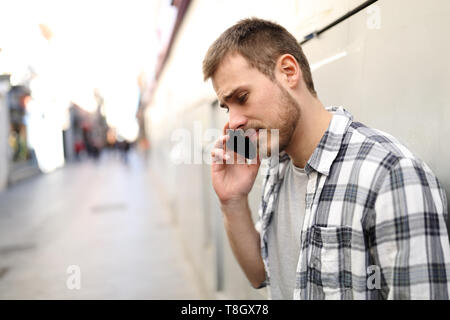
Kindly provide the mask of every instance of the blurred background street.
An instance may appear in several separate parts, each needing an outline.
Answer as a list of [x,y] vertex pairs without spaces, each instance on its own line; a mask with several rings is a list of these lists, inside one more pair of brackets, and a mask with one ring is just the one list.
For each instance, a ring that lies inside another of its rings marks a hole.
[[[0,195],[0,299],[197,299],[204,298],[187,261],[177,232],[170,223],[167,208],[158,195],[157,185],[147,171],[143,161],[136,152],[130,155],[129,163],[125,164],[117,153],[104,154],[98,161],[88,161],[68,165],[62,170],[32,178],[16,185]],[[79,266],[81,273],[81,290],[68,290],[66,280],[69,276],[66,269],[73,264]]]

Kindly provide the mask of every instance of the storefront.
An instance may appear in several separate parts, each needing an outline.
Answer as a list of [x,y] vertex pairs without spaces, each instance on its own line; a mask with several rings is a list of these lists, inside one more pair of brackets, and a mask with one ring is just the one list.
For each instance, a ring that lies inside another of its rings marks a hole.
[[6,101],[9,113],[9,120],[8,145],[9,149],[8,154],[8,161],[9,165],[8,174],[8,183],[14,183],[28,177],[36,175],[40,172],[36,159],[35,153],[29,142],[29,126],[27,114],[27,105],[31,98],[31,93],[29,88],[24,85],[18,85],[14,86],[11,86],[8,92]]
[[9,150],[8,142],[9,130],[9,115],[7,101],[7,95],[10,88],[10,84],[9,75],[0,75],[0,191],[6,188],[8,179],[9,157],[8,158]]

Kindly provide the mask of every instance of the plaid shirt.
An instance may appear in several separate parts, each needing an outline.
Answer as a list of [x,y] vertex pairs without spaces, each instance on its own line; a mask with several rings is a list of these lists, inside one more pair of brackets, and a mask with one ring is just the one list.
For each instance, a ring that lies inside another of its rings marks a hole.
[[[428,166],[418,159],[392,136],[354,121],[351,115],[341,107],[328,107],[333,116],[330,125],[306,165],[305,170],[308,176],[305,216],[300,238],[301,249],[297,265],[294,299],[448,299],[450,288],[450,249],[446,223],[448,216],[445,192]],[[285,170],[291,158],[282,151],[276,161],[271,159],[263,183],[263,195],[256,227],[260,233],[261,251],[266,273],[266,280],[261,287],[268,285],[270,294],[270,267],[268,263],[268,229],[277,201]]]

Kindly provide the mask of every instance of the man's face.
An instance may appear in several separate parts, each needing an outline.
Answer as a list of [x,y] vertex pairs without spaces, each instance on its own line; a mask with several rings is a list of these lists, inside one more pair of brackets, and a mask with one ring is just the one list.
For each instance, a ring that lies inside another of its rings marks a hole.
[[[259,154],[271,156],[273,150],[283,151],[289,144],[300,117],[300,107],[291,94],[276,81],[271,81],[268,77],[252,66],[239,54],[227,56],[222,62],[212,78],[213,86],[218,97],[220,106],[229,110],[229,129],[243,129],[255,144],[258,139]],[[270,131],[274,129],[279,130],[278,140]],[[253,130],[256,130],[256,134],[252,135]]]

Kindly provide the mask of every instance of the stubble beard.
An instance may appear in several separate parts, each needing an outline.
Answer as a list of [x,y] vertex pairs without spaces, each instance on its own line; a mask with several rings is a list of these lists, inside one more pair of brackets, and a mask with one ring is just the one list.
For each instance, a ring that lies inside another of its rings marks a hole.
[[[275,154],[278,148],[278,153],[283,151],[288,147],[290,143],[298,123],[301,113],[299,104],[285,88],[283,88],[275,79],[275,82],[279,90],[279,102],[278,109],[280,110],[277,122],[273,127],[267,131],[264,145],[260,145],[264,150],[267,157],[270,157]],[[278,129],[278,137],[271,135],[271,129]]]

